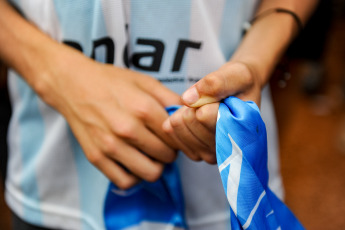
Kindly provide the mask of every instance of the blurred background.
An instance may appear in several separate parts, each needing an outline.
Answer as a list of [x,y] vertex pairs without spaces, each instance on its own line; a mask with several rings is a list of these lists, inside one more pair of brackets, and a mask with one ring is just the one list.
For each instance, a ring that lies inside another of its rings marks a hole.
[[[306,228],[314,230],[333,229],[345,229],[345,73],[345,0],[321,0],[317,9],[303,31],[289,48],[279,65],[270,82],[275,106],[279,131],[281,167],[285,189],[285,201]],[[0,69],[0,165],[1,169],[0,190],[0,229],[6,230],[11,229],[10,213],[4,201],[3,194],[3,182],[6,175],[6,161],[7,157],[6,138],[7,125],[11,110],[9,105],[6,84],[6,68],[1,64]]]

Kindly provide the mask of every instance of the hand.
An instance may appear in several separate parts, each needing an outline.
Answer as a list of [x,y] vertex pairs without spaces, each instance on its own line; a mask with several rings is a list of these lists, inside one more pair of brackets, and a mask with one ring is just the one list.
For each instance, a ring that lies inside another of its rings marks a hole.
[[233,95],[238,97],[243,100],[250,100],[260,105],[261,85],[258,77],[254,69],[247,64],[240,62],[229,62],[216,71],[206,76],[186,91],[182,96],[185,106],[179,110],[164,122],[163,127],[164,131],[172,137],[176,142],[181,150],[189,157],[193,160],[203,160],[211,164],[216,163],[215,146],[215,129],[219,104],[218,102],[227,97]]
[[[49,72],[55,75],[45,79],[36,87],[39,93],[46,102],[54,107],[63,114],[84,151],[87,158],[113,182],[122,189],[127,189],[142,179],[149,181],[154,181],[158,179],[163,171],[164,163],[173,162],[176,156],[175,150],[171,147],[174,143],[169,136],[162,131],[162,123],[168,116],[165,107],[174,104],[180,104],[180,97],[166,88],[153,78],[133,71],[95,62],[85,57],[78,52],[69,49],[64,58],[54,57],[58,60]],[[123,166],[131,172],[125,170]]]
[[254,101],[259,107],[260,105],[262,84],[255,68],[248,63],[234,61],[230,61],[224,65],[218,70],[209,74],[191,87],[182,95],[183,102],[190,107],[199,107],[203,105],[219,101],[229,96],[236,96],[241,99]]
[[211,164],[216,163],[215,150],[215,132],[216,120],[219,103],[211,103],[198,108],[192,108],[184,106],[173,114],[173,115],[164,122],[163,127],[164,131],[172,137],[177,144],[178,148],[182,150],[189,158],[196,161],[203,160]]

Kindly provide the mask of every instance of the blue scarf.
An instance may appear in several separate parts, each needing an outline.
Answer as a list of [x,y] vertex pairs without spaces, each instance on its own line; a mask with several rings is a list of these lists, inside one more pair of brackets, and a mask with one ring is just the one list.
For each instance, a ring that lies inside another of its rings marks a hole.
[[[218,166],[224,190],[230,204],[231,226],[232,230],[243,229],[304,229],[292,213],[275,195],[268,187],[267,152],[267,138],[265,125],[261,118],[259,109],[254,102],[244,102],[234,97],[230,97],[221,102],[219,108],[216,129],[216,150]],[[124,191],[120,190],[110,182],[104,208],[104,216],[107,229],[116,230],[140,225],[144,222],[166,224],[187,230],[184,215],[183,196],[177,166],[173,163],[166,166],[161,179],[154,183],[143,182],[131,189]],[[178,107],[167,108],[169,114],[174,112]]]

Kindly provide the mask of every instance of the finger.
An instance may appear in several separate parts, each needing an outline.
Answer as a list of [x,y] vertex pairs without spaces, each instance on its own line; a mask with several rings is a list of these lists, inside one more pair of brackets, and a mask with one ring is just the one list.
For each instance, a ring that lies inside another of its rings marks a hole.
[[171,138],[175,140],[175,144],[176,142],[179,150],[180,150],[191,159],[195,161],[200,161],[201,159],[201,157],[197,154],[189,147],[191,145],[187,145],[180,141],[180,140],[177,136],[173,127],[172,126],[169,117],[163,124],[163,129],[167,134],[171,136]]
[[140,95],[141,99],[145,99],[139,104],[133,104],[131,109],[135,116],[144,122],[145,126],[155,135],[171,148],[177,149],[177,146],[174,140],[172,140],[170,136],[165,133],[162,128],[163,123],[169,116],[165,108],[158,102],[153,98],[144,93]]
[[[86,143],[83,145],[83,149],[88,160],[100,170],[104,175],[121,189],[127,189],[137,184],[140,180],[138,177],[130,173],[129,173],[120,166],[106,156],[97,146],[97,141],[100,139],[95,139],[87,135],[81,135],[80,138],[81,143]],[[79,130],[84,131],[83,133],[87,133],[81,126]],[[78,137],[80,133],[76,132]]]
[[216,126],[218,113],[219,105],[219,103],[210,103],[212,104],[208,104],[201,107],[196,110],[196,118],[200,124],[201,124],[210,131],[210,132],[215,133]]
[[143,179],[147,181],[153,182],[160,178],[163,171],[164,165],[152,159],[145,154],[139,151],[121,140],[115,140],[113,146],[106,150],[109,157],[114,160],[120,163],[127,169],[131,172],[138,177]]
[[[183,116],[184,122],[188,128],[199,140],[205,144],[205,146],[212,147],[214,146],[215,129],[210,129],[209,126],[213,125],[211,124],[205,124],[199,121],[197,118],[196,114],[198,110],[195,110],[191,108],[184,111]],[[204,105],[207,106],[209,105]]]
[[[135,185],[135,184],[139,183],[140,179],[132,174],[127,172],[120,166],[113,161],[106,157],[97,146],[99,146],[99,138],[94,138],[90,136],[84,126],[83,126],[78,123],[71,123],[75,124],[70,127],[74,130],[74,134],[78,139],[88,160],[95,166],[111,181],[115,184],[121,189],[128,189]],[[99,131],[94,129],[89,131],[93,134],[98,135]]]
[[184,152],[188,155],[199,155],[200,150],[203,150],[208,148],[208,146],[206,145],[201,141],[189,130],[187,126],[184,122],[183,115],[186,111],[186,110],[191,108],[185,107],[183,107],[176,112],[169,118],[171,126],[174,131],[174,133],[179,140],[184,146],[188,146],[188,148],[193,152]]
[[170,90],[156,79],[148,75],[140,73],[139,72],[123,68],[117,67],[112,66],[111,68],[116,70],[117,75],[122,75],[127,77],[127,79],[130,79],[132,83],[133,83],[139,88],[155,98],[155,99],[159,101],[162,106],[165,107],[172,105],[179,104],[181,104],[181,100],[178,94],[177,94]]
[[121,189],[125,190],[130,188],[140,182],[140,179],[136,176],[128,172],[123,168],[117,164],[115,162],[104,156],[97,162],[92,162],[99,170],[103,172],[103,174],[107,177],[115,184]]
[[[211,125],[215,124],[212,119],[217,117],[207,116],[202,116],[202,120],[200,122],[200,118],[196,115],[199,112],[200,108],[196,111],[190,108],[183,114],[183,118],[189,130],[203,143],[205,147],[198,149],[199,154],[203,160],[211,164],[216,164],[215,137],[215,127],[209,128]],[[217,115],[218,106],[213,106],[216,111]],[[208,105],[200,107],[202,108],[208,106]],[[212,122],[209,124],[206,122]]]
[[178,105],[182,104],[182,102],[180,96],[174,92],[169,89],[160,82],[157,80],[149,76],[148,76],[144,79],[143,77],[141,80],[142,84],[138,85],[138,86],[157,100],[164,107],[166,107],[172,105]]
[[182,95],[182,99],[184,103],[188,106],[193,107],[199,107],[203,105],[219,101],[229,96],[238,94],[253,84],[253,77],[251,72],[247,66],[241,63],[229,63],[218,70],[206,76],[199,81],[190,88]]
[[90,146],[90,149],[97,149],[97,151],[87,151],[93,154],[87,157],[92,163],[99,167],[103,169],[103,162],[107,159],[118,162],[135,175],[140,178],[148,181],[152,182],[158,179],[162,173],[163,169],[163,164],[153,160],[142,152],[140,152],[135,148],[130,145],[123,140],[108,133],[98,129],[93,129],[89,131],[96,137],[91,139],[95,144],[95,146]]
[[128,117],[127,113],[119,112],[117,118],[112,125],[114,134],[124,141],[151,157],[159,161],[166,163],[170,163],[176,159],[176,152],[166,144],[156,135],[152,131],[146,127],[142,121],[138,120],[133,117]]

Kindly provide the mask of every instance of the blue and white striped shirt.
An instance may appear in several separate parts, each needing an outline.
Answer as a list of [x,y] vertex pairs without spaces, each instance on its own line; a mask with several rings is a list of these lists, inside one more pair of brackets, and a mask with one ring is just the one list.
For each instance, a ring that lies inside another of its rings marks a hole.
[[[250,18],[257,4],[257,0],[178,0],[168,1],[150,0],[146,1],[134,0],[12,0],[28,19],[44,32],[59,42],[63,42],[81,50],[85,55],[101,62],[105,62],[143,72],[158,79],[175,92],[181,93],[202,77],[220,67],[229,59],[241,40],[242,24]],[[87,161],[79,145],[63,117],[44,103],[26,83],[14,71],[9,72],[9,86],[13,110],[8,139],[10,152],[9,157],[8,178],[6,184],[6,200],[12,210],[26,221],[42,226],[67,229],[104,229],[103,211],[109,180]],[[229,217],[230,209],[223,191],[217,167],[203,163],[193,162],[182,155],[177,161],[180,172],[185,203],[185,211],[188,225],[191,230],[215,229],[229,229]],[[266,121],[270,138],[269,156],[270,179],[279,192],[281,185],[278,165],[275,124],[269,97],[266,91],[262,104]],[[144,226],[132,228],[139,229],[166,229],[159,223],[144,223]]]

